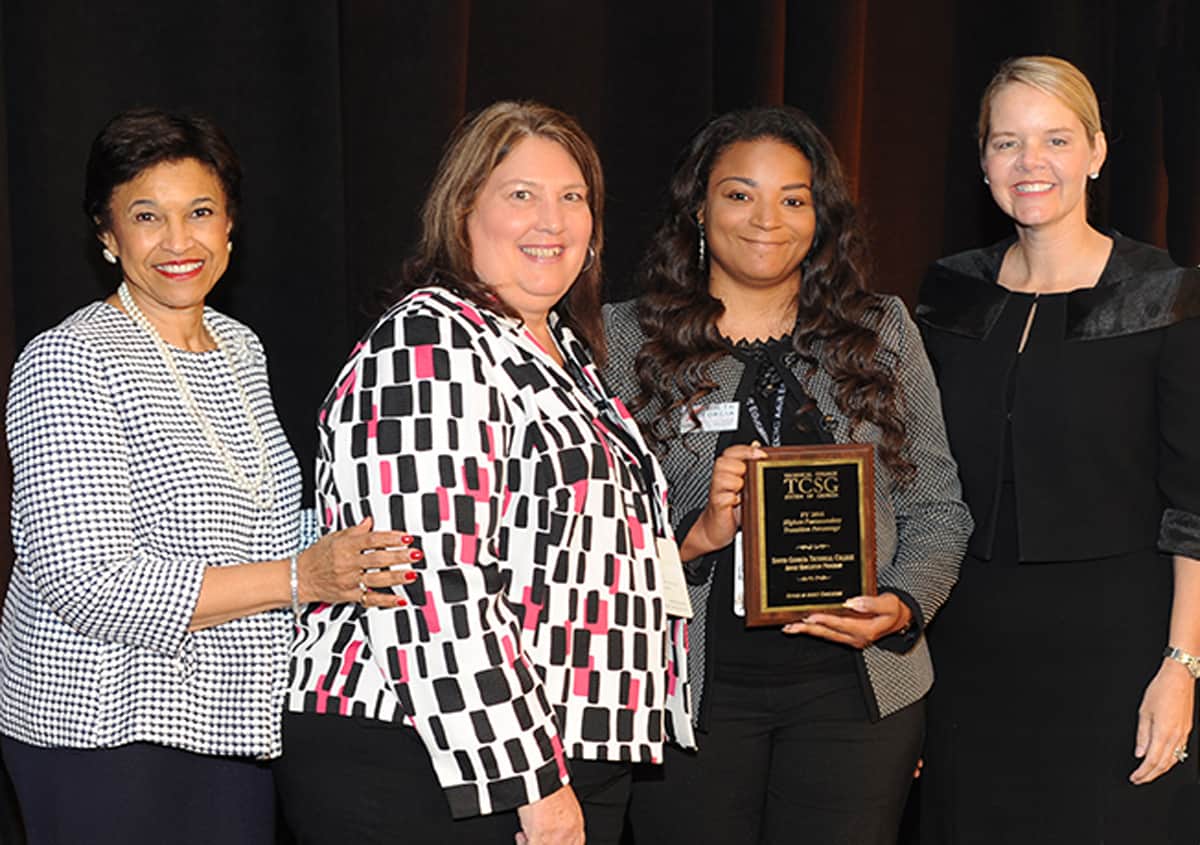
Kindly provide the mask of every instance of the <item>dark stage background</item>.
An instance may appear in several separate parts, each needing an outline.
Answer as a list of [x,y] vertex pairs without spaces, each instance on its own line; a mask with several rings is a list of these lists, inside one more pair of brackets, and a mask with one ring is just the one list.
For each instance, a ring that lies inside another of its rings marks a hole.
[[[785,102],[805,108],[827,129],[846,166],[873,233],[877,288],[913,299],[923,268],[939,255],[989,242],[1009,231],[981,184],[973,131],[977,97],[998,62],[1011,55],[1048,51],[1078,63],[1098,88],[1109,137],[1110,157],[1095,191],[1095,219],[1134,237],[1168,247],[1179,263],[1200,263],[1200,3],[1189,0],[1008,0],[1001,8],[968,0],[689,0],[586,2],[539,0],[352,0],[300,3],[290,0],[210,0],[205,4],[0,0],[0,129],[0,373],[29,338],[116,285],[79,209],[83,167],[90,138],[114,112],[138,104],[204,111],[225,128],[244,160],[246,201],[231,269],[213,297],[215,305],[256,328],[268,350],[279,414],[311,477],[314,407],[374,309],[373,292],[392,275],[414,234],[417,208],[448,131],[464,113],[499,98],[534,97],[576,114],[600,147],[608,178],[608,296],[632,296],[631,274],[653,225],[675,154],[689,135],[714,112],[753,104]],[[7,499],[8,463],[0,459],[0,499]],[[0,591],[10,564],[0,555]]]

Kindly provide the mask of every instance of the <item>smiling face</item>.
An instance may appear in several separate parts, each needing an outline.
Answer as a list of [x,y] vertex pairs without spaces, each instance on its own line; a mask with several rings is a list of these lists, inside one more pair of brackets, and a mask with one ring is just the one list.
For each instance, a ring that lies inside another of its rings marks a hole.
[[793,146],[770,137],[731,144],[717,159],[710,173],[705,202],[698,217],[704,226],[710,258],[710,290],[716,295],[732,288],[748,286],[762,288],[789,285],[799,289],[801,263],[812,245],[816,224],[812,190],[812,167],[807,157]]
[[531,135],[519,141],[487,178],[467,219],[467,232],[474,271],[493,293],[529,323],[543,323],[549,311],[570,288],[585,262],[592,231],[592,215],[587,202],[588,187],[577,163],[562,145],[546,138]]
[[156,164],[114,190],[109,204],[111,226],[99,236],[107,248],[119,258],[124,278],[137,305],[154,321],[172,313],[199,308],[228,265],[231,224],[221,183],[212,169],[194,159]]
[[1104,161],[1106,146],[1103,132],[1089,134],[1078,116],[1061,100],[1029,85],[1013,82],[999,89],[992,98],[989,134],[982,147],[982,165],[994,199],[1000,208],[1020,226],[1043,228],[1063,221],[1086,226],[1086,187],[1090,173],[1098,172]]

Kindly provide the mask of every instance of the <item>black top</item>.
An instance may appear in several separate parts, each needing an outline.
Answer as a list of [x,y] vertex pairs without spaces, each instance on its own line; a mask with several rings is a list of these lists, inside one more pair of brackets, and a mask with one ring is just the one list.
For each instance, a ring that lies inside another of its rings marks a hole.
[[959,457],[964,496],[977,525],[968,552],[985,560],[993,557],[1005,443],[1010,424],[1017,538],[1020,561],[1065,561],[1091,559],[1158,547],[1167,552],[1200,558],[1200,285],[1200,271],[1176,267],[1165,252],[1116,235],[1111,256],[1095,287],[1038,297],[1038,311],[1017,370],[1018,347],[1032,296],[1010,292],[995,283],[1002,259],[1012,241],[942,259],[929,269],[916,312],[939,383],[957,386],[942,395],[951,449]]
[[[733,612],[733,546],[723,552],[718,561],[710,599],[711,641],[714,678],[721,681],[753,686],[779,686],[832,678],[857,687],[857,670],[853,648],[810,636],[787,636],[777,628],[745,628],[745,618]],[[732,344],[733,351],[746,365],[735,395],[740,404],[738,429],[718,449],[718,454],[733,443],[747,444],[756,440],[765,445],[799,445],[833,442],[815,405],[794,378],[788,378],[796,364],[790,338]]]

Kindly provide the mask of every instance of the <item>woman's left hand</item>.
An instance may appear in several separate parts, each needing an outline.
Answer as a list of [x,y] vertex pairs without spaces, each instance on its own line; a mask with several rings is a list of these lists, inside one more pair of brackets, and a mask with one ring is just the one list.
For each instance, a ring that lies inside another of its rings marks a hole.
[[1138,711],[1135,754],[1142,762],[1129,778],[1134,785],[1152,782],[1179,762],[1175,755],[1175,749],[1186,748],[1192,727],[1196,681],[1182,664],[1171,660],[1164,660],[1159,670],[1146,689]]
[[807,634],[862,649],[881,638],[906,628],[912,620],[912,613],[908,606],[892,593],[884,593],[877,596],[858,596],[846,601],[843,606],[854,613],[838,614],[815,612],[808,615],[804,621],[785,625],[782,630],[786,634]]
[[412,568],[413,563],[422,559],[421,550],[409,548],[414,538],[400,531],[373,531],[373,517],[368,516],[356,525],[326,534],[298,555],[299,598],[303,602],[354,602],[366,607],[393,607],[405,604],[405,600],[393,594],[390,589],[411,583],[417,577]]

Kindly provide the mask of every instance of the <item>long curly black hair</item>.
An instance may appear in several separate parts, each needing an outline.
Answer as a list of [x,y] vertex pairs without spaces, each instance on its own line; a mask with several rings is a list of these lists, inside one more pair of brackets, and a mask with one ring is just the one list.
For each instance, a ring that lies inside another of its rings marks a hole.
[[866,241],[839,162],[827,138],[804,112],[789,106],[773,106],[728,113],[712,119],[689,142],[678,161],[669,188],[667,212],[641,265],[638,316],[647,340],[634,362],[640,391],[632,406],[657,410],[646,434],[660,450],[673,435],[667,420],[677,407],[693,407],[715,388],[708,366],[729,351],[716,326],[725,305],[709,293],[709,268],[698,263],[699,226],[696,219],[705,202],[710,174],[719,156],[735,142],[768,139],[784,142],[801,152],[811,164],[816,227],[812,244],[800,265],[801,276],[793,341],[795,351],[807,365],[824,368],[835,382],[835,403],[850,420],[853,432],[866,422],[881,430],[880,457],[901,484],[911,479],[916,469],[905,453],[906,429],[898,407],[900,400],[897,382],[874,326],[882,309],[882,299],[868,290]]

